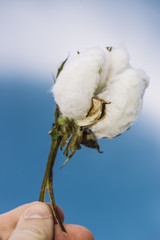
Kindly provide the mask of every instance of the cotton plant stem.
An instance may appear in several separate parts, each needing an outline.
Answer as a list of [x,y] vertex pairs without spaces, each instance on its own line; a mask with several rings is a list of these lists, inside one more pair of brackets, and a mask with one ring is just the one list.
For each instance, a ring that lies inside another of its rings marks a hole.
[[56,206],[54,198],[53,188],[52,181],[52,170],[49,178],[48,189],[51,202],[51,204],[54,216],[62,231],[66,234],[66,231],[62,222],[60,218],[59,213]]
[[51,146],[50,151],[46,168],[45,173],[43,180],[40,194],[39,198],[39,202],[40,201],[44,202],[47,189],[48,188],[50,198],[53,212],[55,218],[57,222],[60,226],[62,231],[65,233],[66,233],[66,231],[61,220],[58,212],[57,209],[55,202],[53,191],[52,181],[53,177],[53,172],[52,172],[56,157],[57,153],[61,140],[61,136],[57,136],[55,139],[51,133],[51,138],[52,138],[51,142]]
[[50,169],[52,169],[55,161],[58,149],[60,143],[60,139],[58,142],[58,139],[54,139],[54,141],[53,138],[52,138],[50,151],[47,164],[44,177],[43,180],[40,194],[39,199],[39,201],[44,201],[45,199],[46,192],[48,185],[49,176],[50,172]]

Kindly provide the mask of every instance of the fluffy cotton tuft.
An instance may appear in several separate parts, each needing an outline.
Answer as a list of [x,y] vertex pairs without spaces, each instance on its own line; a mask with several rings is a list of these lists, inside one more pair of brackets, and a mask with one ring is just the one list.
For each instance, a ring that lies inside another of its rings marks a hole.
[[77,55],[77,56],[71,59],[69,58],[65,65],[63,70],[60,74],[56,81],[56,84],[53,86],[52,91],[55,97],[55,100],[64,116],[73,119],[80,119],[84,118],[87,114],[91,106],[92,102],[92,98],[97,89],[97,94],[100,90],[100,89],[105,87],[105,80],[107,72],[106,57],[105,52],[98,48],[96,48]]
[[135,70],[131,68],[128,68],[122,73],[111,78],[107,85],[106,90],[105,90],[97,96],[101,99],[107,100],[111,102],[111,104],[107,105],[107,115],[105,119],[92,126],[91,129],[95,134],[99,138],[105,137],[112,138],[117,136],[125,131],[134,123],[138,116],[141,109],[142,103],[142,99],[145,89],[148,85],[148,78],[143,72],[139,70]]
[[129,56],[126,50],[122,48],[116,48],[114,49],[113,47],[112,51],[108,52],[107,57],[108,72],[108,76],[109,78],[117,74],[120,74],[122,72],[128,67],[129,63]]
[[142,104],[143,93],[148,85],[148,78],[143,71],[134,69],[129,66],[129,57],[127,51],[121,48],[114,49],[110,52],[101,50],[99,47],[80,54],[73,58],[69,58],[64,67],[64,68],[57,79],[55,84],[52,89],[53,94],[63,116],[76,120],[84,119],[87,115],[92,105],[92,98],[95,97],[112,103],[106,106],[107,110],[107,114],[105,118],[91,126],[90,128],[98,138],[106,137],[111,138],[120,134],[127,130],[134,122],[138,117]]

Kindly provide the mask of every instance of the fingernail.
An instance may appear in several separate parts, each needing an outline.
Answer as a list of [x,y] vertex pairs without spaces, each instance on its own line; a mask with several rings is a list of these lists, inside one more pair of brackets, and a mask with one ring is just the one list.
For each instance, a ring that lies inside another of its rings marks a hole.
[[51,217],[51,214],[48,208],[44,206],[41,205],[43,204],[36,204],[27,209],[24,215],[24,218],[29,218],[33,219],[38,218],[46,218],[46,219]]

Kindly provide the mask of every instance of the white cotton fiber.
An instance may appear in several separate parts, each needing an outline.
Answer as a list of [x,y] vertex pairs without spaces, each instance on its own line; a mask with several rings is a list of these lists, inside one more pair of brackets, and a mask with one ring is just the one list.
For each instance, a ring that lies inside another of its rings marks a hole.
[[117,74],[120,74],[122,72],[128,67],[129,63],[129,56],[126,50],[122,48],[113,48],[112,51],[108,52],[107,57],[108,76],[108,78],[112,77]]
[[128,129],[138,117],[142,104],[142,100],[145,89],[148,85],[148,78],[143,72],[139,70],[135,70],[131,68],[129,68],[122,73],[113,77],[109,81],[107,85],[106,90],[99,94],[98,97],[111,102],[111,104],[107,105],[107,115],[105,119],[92,126],[91,129],[95,134],[99,138],[106,137],[111,138],[116,136],[122,133]]
[[95,48],[97,49],[92,49],[79,54],[73,58],[69,58],[64,67],[64,68],[57,79],[55,84],[51,90],[55,97],[55,100],[59,107],[61,112],[62,112],[63,116],[67,117],[71,119],[81,119],[85,117],[91,107],[92,102],[92,98],[95,93],[99,93],[101,89],[105,87],[106,73],[107,73],[106,54],[104,51],[99,48]]
[[99,48],[95,48],[79,54],[73,58],[69,58],[64,67],[64,68],[57,79],[55,84],[52,89],[53,94],[63,116],[70,119],[79,120],[85,119],[92,105],[92,98],[95,97],[112,103],[106,105],[107,113],[106,117],[102,120],[93,124],[90,128],[95,134],[99,138],[105,137],[110,138],[115,137],[128,129],[138,117],[142,104],[143,93],[148,85],[148,78],[143,71],[134,69],[130,67],[128,53],[122,48],[118,48],[114,49],[110,52],[105,49],[104,51]]

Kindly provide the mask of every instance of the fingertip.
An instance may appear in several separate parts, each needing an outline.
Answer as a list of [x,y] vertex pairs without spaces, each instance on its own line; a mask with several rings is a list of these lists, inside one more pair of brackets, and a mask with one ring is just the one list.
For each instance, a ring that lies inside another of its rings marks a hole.
[[94,236],[93,235],[90,230],[85,227],[78,225],[68,224],[66,224],[64,225],[67,232],[67,235],[66,235],[63,233],[58,225],[55,226],[55,239],[62,240],[95,240]]
[[36,203],[31,206],[24,211],[23,216],[25,218],[34,218],[32,219],[36,218],[38,219],[43,218],[47,218],[51,217],[52,219],[52,212],[48,206],[47,204],[38,202],[39,203]]
[[57,205],[58,211],[60,215],[62,222],[64,222],[65,218],[64,212],[63,211],[61,207]]
[[21,239],[25,240],[30,239],[39,239],[43,240],[48,239],[53,239],[54,233],[54,224],[52,212],[49,206],[46,204],[42,202],[34,202],[33,204],[29,204],[28,206],[19,218],[18,222],[15,229],[14,230],[9,238],[11,240]]
[[[61,221],[64,222],[65,216],[63,211],[62,208],[57,205],[56,204],[57,208],[57,209],[59,213]],[[47,203],[47,205],[48,205],[52,212],[53,214],[51,203]],[[55,222],[56,224],[56,222],[55,218],[54,218]],[[54,215],[52,216],[54,217]]]
[[77,240],[95,240],[95,239],[91,231],[87,228],[83,226],[73,225],[71,226],[75,228],[75,233],[76,231],[79,235],[79,239],[78,237]]

